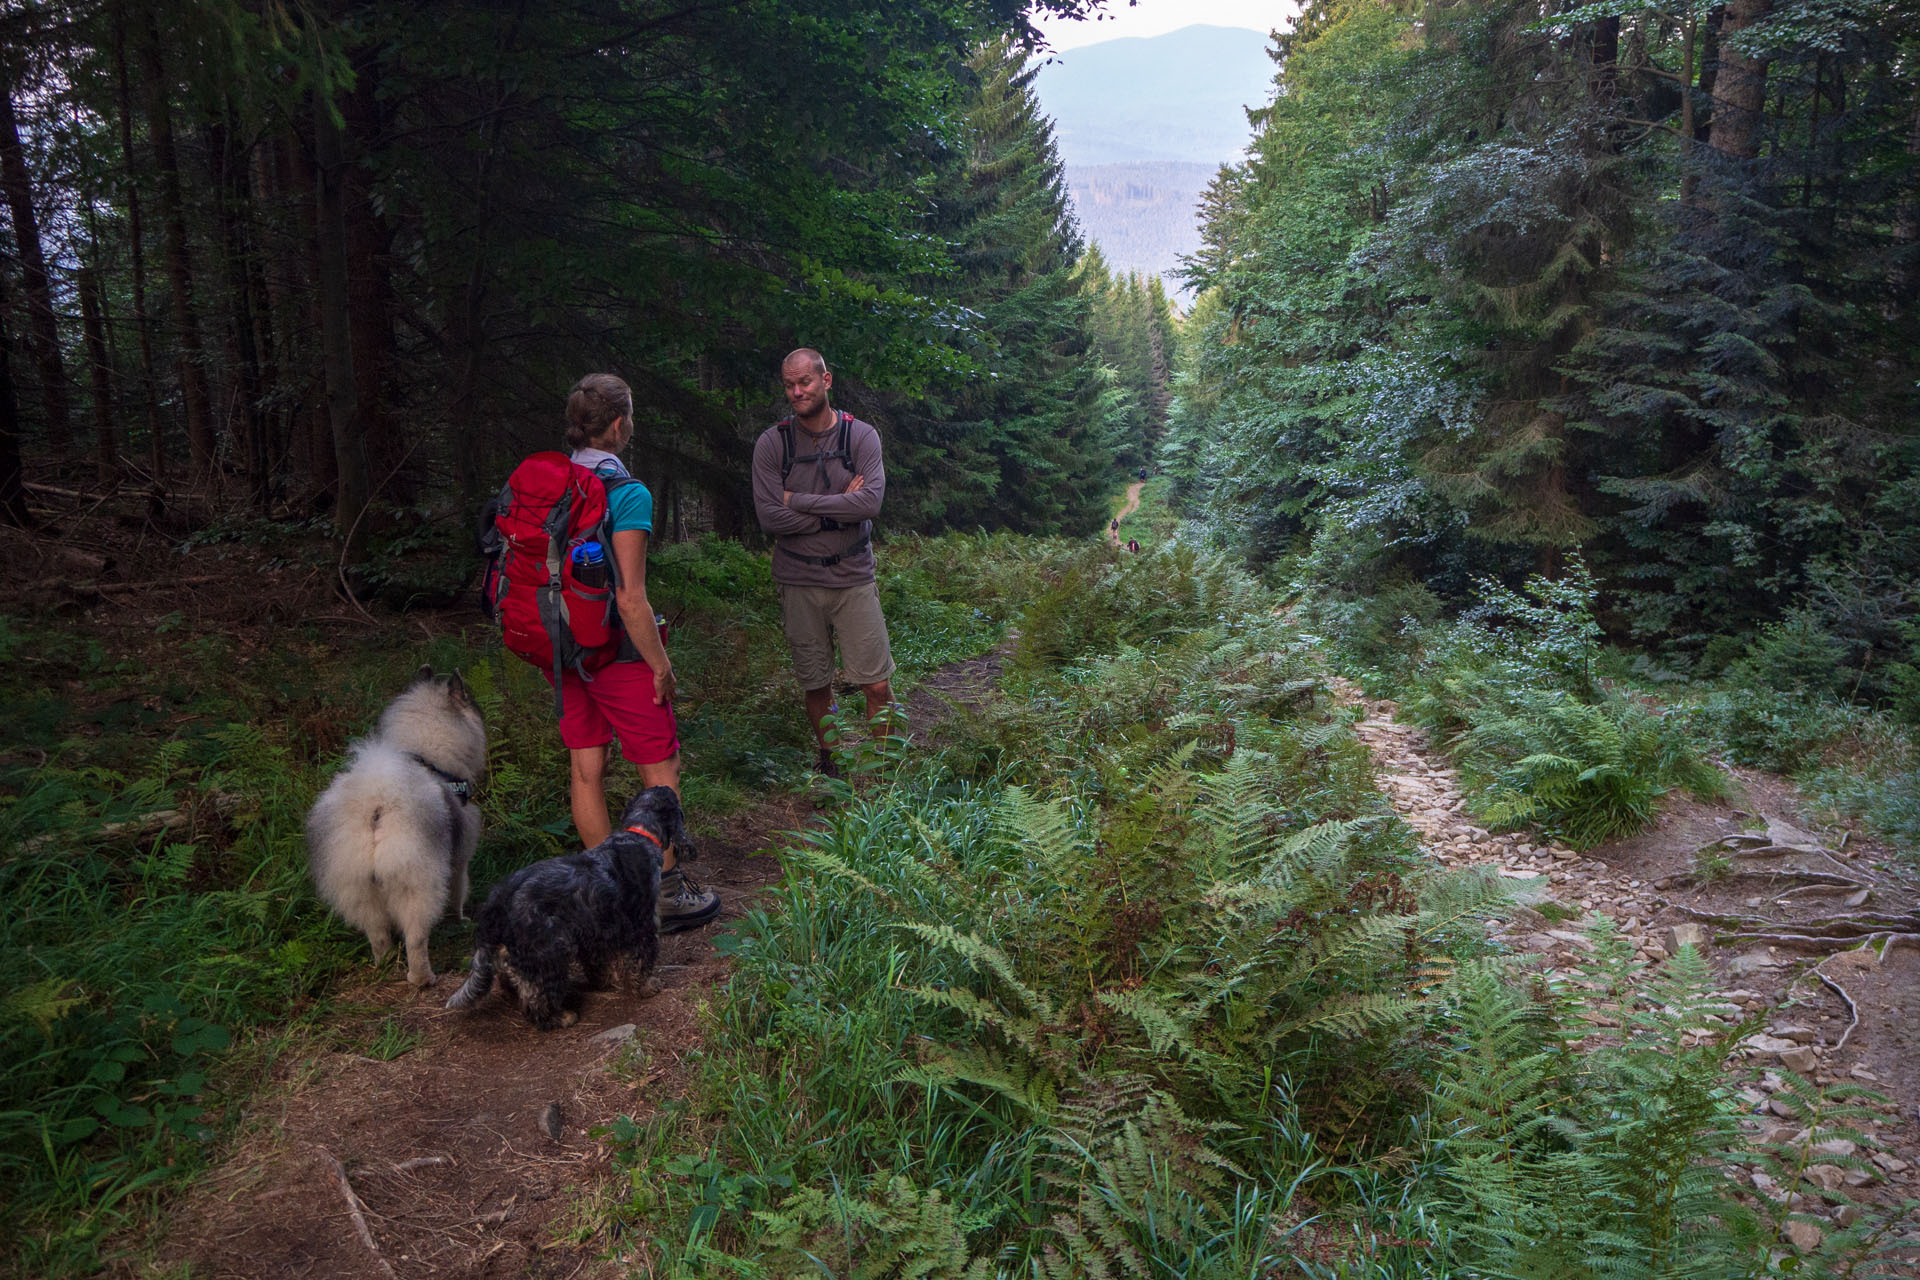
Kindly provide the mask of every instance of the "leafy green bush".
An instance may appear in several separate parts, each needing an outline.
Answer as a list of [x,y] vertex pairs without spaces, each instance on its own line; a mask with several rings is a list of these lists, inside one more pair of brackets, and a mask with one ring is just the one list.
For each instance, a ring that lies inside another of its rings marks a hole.
[[1577,845],[1588,846],[1637,832],[1651,822],[1659,796],[1678,786],[1704,798],[1724,794],[1725,782],[1704,757],[1685,716],[1598,680],[1602,635],[1591,610],[1597,589],[1577,557],[1562,580],[1529,579],[1521,592],[1482,582],[1482,603],[1428,641],[1406,706],[1416,719],[1439,734],[1463,767],[1474,813],[1497,825],[1537,824]]
[[[1920,853],[1920,752],[1901,701],[1888,710],[1874,710],[1852,700],[1861,674],[1840,665],[1846,649],[1812,613],[1802,611],[1767,629],[1700,699],[1698,720],[1736,762],[1789,774],[1816,800],[1861,818],[1911,857]],[[1898,690],[1906,677],[1896,669],[1890,686]]]
[[1582,702],[1563,690],[1514,690],[1503,705],[1478,706],[1456,743],[1478,770],[1491,775],[1476,810],[1490,821],[1501,825],[1536,823],[1557,831],[1576,847],[1587,847],[1642,830],[1653,821],[1660,796],[1677,786],[1707,798],[1723,795],[1727,787],[1719,771],[1703,759],[1688,733],[1674,724],[1670,715],[1634,698],[1610,691],[1594,703]]
[[1819,617],[1808,609],[1792,612],[1780,623],[1768,624],[1727,672],[1729,681],[1740,686],[1812,694],[1839,695],[1852,683],[1853,673],[1847,669],[1848,646],[1825,629]]
[[1394,696],[1412,667],[1412,650],[1419,635],[1439,621],[1442,603],[1424,585],[1404,583],[1382,585],[1375,594],[1349,595],[1323,589],[1306,590],[1292,606],[1291,618],[1301,630],[1311,635],[1338,670],[1352,674],[1373,697]]

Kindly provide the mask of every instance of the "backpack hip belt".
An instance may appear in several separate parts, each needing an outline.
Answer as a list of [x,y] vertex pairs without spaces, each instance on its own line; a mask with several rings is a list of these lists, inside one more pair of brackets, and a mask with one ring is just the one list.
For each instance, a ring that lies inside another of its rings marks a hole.
[[795,552],[782,543],[776,544],[778,550],[790,557],[805,563],[823,567],[830,567],[857,554],[868,547],[873,540],[870,531],[861,535],[857,541],[838,554],[827,556],[810,556]]

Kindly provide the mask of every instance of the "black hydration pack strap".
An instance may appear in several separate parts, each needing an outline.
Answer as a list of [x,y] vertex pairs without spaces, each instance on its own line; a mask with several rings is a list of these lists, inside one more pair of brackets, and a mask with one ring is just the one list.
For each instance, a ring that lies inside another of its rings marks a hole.
[[791,416],[781,419],[776,425],[782,444],[781,478],[784,487],[794,466],[800,462],[814,462],[819,467],[823,483],[825,462],[835,459],[842,460],[851,471],[850,438],[851,414],[837,412],[838,431],[833,449],[826,452],[818,452],[802,457],[796,456],[796,422]]

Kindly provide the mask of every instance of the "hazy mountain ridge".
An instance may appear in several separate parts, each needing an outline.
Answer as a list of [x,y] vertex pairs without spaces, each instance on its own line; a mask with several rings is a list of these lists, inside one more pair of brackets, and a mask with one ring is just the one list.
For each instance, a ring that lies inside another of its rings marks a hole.
[[1111,267],[1163,275],[1172,287],[1180,255],[1195,250],[1200,240],[1193,207],[1220,164],[1238,161],[1252,134],[1245,109],[1267,102],[1274,72],[1266,33],[1248,29],[1195,25],[1157,37],[1119,39],[1069,50],[1041,67],[1033,83],[1045,111],[1052,117],[1074,207],[1086,237],[1099,244]]

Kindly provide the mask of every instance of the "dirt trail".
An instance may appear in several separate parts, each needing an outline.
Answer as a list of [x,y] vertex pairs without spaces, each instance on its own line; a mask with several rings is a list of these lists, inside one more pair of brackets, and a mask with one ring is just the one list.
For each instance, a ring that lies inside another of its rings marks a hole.
[[[474,1012],[453,1014],[441,1006],[465,970],[460,952],[471,931],[442,926],[433,945],[440,983],[422,992],[411,989],[390,969],[337,997],[343,1017],[334,1030],[354,1048],[285,1057],[236,1150],[181,1206],[160,1257],[210,1277],[433,1277],[611,1276],[621,1269],[597,1261],[609,1242],[568,1238],[568,1225],[583,1224],[575,1209],[611,1172],[606,1149],[588,1130],[624,1114],[639,1118],[687,1088],[681,1055],[695,1041],[697,1006],[727,972],[710,927],[664,938],[658,975],[664,991],[647,1001],[624,989],[591,994],[575,1027],[540,1034],[497,991]],[[707,832],[694,873],[724,896],[724,919],[737,917],[780,872],[775,858],[750,859],[777,831],[801,826],[809,817],[794,800],[761,808]],[[416,1045],[388,1062],[361,1053],[384,1025]],[[354,1211],[358,1209],[377,1254],[360,1238]],[[624,1055],[635,1064],[630,1072],[606,1070]]]
[[[473,1012],[450,1013],[441,1006],[463,973],[468,930],[441,926],[433,950],[439,985],[416,993],[389,970],[338,996],[337,1050],[321,1045],[283,1058],[230,1156],[178,1208],[158,1259],[209,1278],[338,1277],[344,1280],[537,1277],[583,1280],[626,1274],[624,1263],[601,1260],[616,1242],[594,1233],[594,1197],[621,1191],[606,1146],[590,1131],[623,1115],[641,1118],[691,1087],[683,1056],[698,1040],[698,1006],[729,973],[714,939],[781,875],[777,858],[751,856],[815,816],[801,796],[779,798],[722,823],[694,824],[704,853],[691,869],[724,897],[722,924],[665,938],[657,974],[665,990],[647,1001],[624,989],[590,994],[575,1027],[537,1033],[497,991]],[[988,697],[1012,641],[991,653],[932,672],[908,694],[909,722],[917,736]],[[383,1027],[415,1046],[386,1062],[365,1054]]]
[[1120,546],[1119,523],[1138,509],[1140,495],[1144,482],[1137,481],[1130,484],[1126,491],[1124,504],[1110,522],[1107,536],[1110,545]]
[[[1486,866],[1516,884],[1520,904],[1494,925],[1494,936],[1545,970],[1563,969],[1591,945],[1580,930],[1594,915],[1609,915],[1645,961],[1660,962],[1686,938],[1710,956],[1724,998],[1763,1026],[1763,1034],[1747,1036],[1731,1060],[1752,1114],[1747,1126],[1755,1135],[1782,1142],[1793,1136],[1770,1104],[1783,1064],[1818,1083],[1863,1083],[1889,1099],[1873,1132],[1885,1151],[1859,1153],[1872,1161],[1865,1172],[1812,1162],[1808,1177],[1844,1186],[1853,1198],[1892,1202],[1920,1193],[1920,1019],[1920,951],[1894,946],[1876,961],[1870,951],[1845,951],[1825,957],[1755,940],[1739,941],[1699,916],[1739,916],[1757,923],[1742,929],[1779,932],[1839,909],[1845,889],[1809,887],[1784,868],[1757,872],[1703,870],[1699,850],[1763,824],[1772,840],[1805,844],[1807,858],[1870,887],[1862,910],[1900,919],[1920,906],[1920,888],[1869,841],[1817,840],[1801,828],[1799,800],[1788,784],[1767,775],[1740,771],[1735,801],[1714,806],[1671,795],[1653,827],[1638,836],[1581,853],[1527,835],[1495,834],[1472,824],[1454,770],[1418,728],[1394,721],[1395,703],[1366,698],[1350,685],[1336,680],[1337,692],[1366,712],[1354,732],[1375,756],[1379,786],[1434,860],[1447,866]],[[1857,1026],[1845,1002],[1812,972],[1816,967],[1858,1006]],[[1776,1199],[1792,1190],[1755,1184]]]

